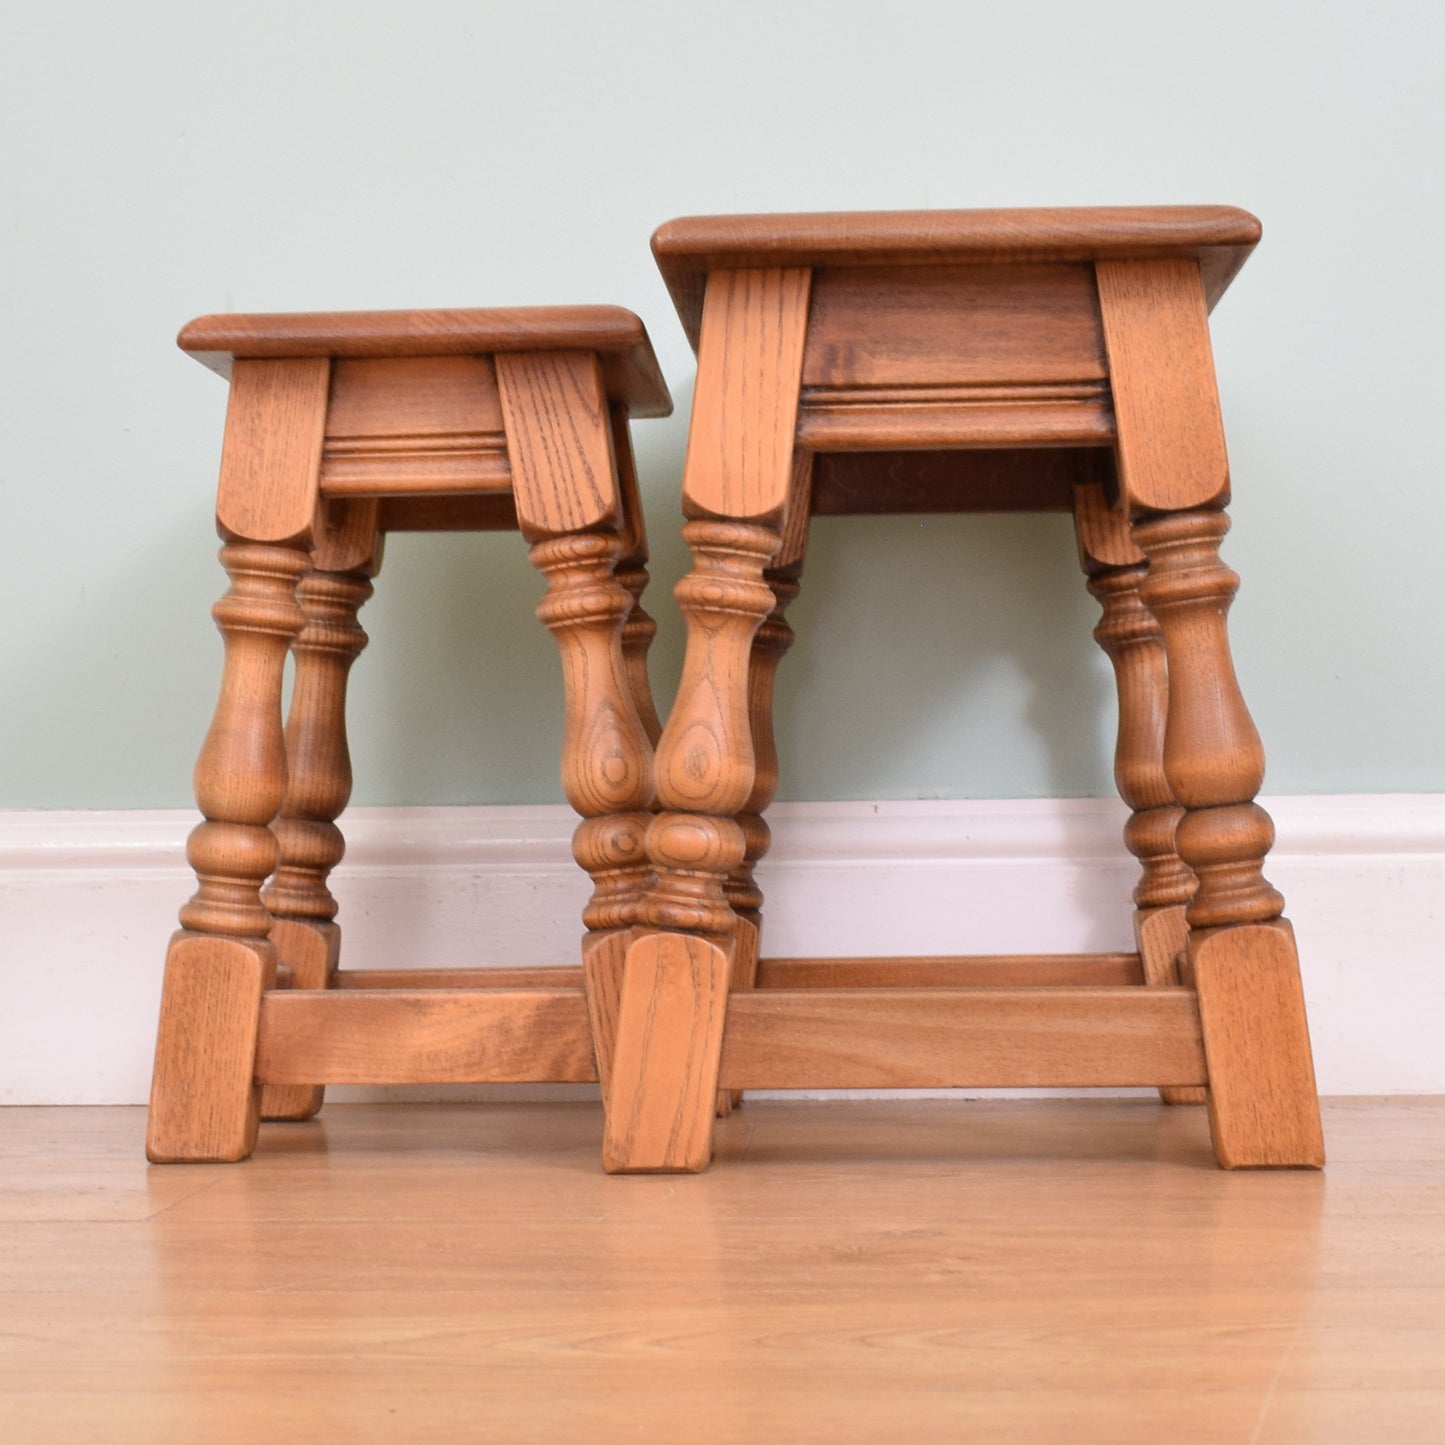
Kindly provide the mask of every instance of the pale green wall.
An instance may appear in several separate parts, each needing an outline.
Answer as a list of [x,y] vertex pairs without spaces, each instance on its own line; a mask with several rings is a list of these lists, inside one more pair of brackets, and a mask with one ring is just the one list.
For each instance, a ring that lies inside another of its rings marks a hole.
[[[225,386],[172,348],[177,325],[202,311],[612,301],[645,317],[681,407],[636,433],[660,579],[671,585],[682,565],[672,530],[693,363],[646,249],[651,228],[675,214],[740,210],[1220,201],[1256,210],[1266,241],[1215,316],[1215,342],[1238,497],[1227,557],[1246,578],[1234,621],[1239,668],[1271,754],[1269,789],[1294,792],[1443,791],[1440,541],[1445,505],[1438,438],[1445,387],[1441,80],[1445,11],[1438,3],[931,3],[401,4],[11,3],[0,36],[4,176],[0,202],[0,548],[0,807],[143,807],[188,803],[190,763],[213,701],[220,647],[205,612],[221,585],[209,518]],[[1087,638],[1093,619],[1062,519],[942,519],[820,523],[780,702],[786,797],[1056,796],[1107,791],[1107,669]],[[555,800],[559,694],[551,642],[528,617],[539,591],[515,537],[395,540],[368,621],[376,641],[355,676],[358,802]],[[679,659],[666,587],[652,601],[667,630],[655,673],[669,694]]]

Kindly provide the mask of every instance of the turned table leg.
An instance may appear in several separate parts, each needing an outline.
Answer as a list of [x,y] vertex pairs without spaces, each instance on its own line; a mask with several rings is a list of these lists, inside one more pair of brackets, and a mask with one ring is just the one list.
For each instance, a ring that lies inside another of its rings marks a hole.
[[304,620],[295,598],[296,581],[309,566],[306,547],[230,542],[220,552],[232,585],[213,611],[226,648],[219,703],[195,771],[196,800],[205,819],[190,835],[186,854],[197,875],[198,891],[180,912],[181,930],[172,937],[166,961],[147,1137],[147,1155],[154,1161],[238,1161],[254,1148],[259,1116],[259,1089],[253,1077],[261,993],[274,984],[276,967],[271,918],[259,891],[277,862],[278,847],[270,827],[282,804],[286,782],[285,746],[281,718],[282,681],[287,653]]
[[[345,854],[345,840],[336,822],[351,796],[352,774],[346,727],[346,687],[351,667],[368,641],[357,614],[371,596],[379,559],[375,502],[333,506],[329,518],[335,528],[323,533],[296,593],[305,621],[291,648],[294,671],[291,703],[286,725],[287,783],[281,810],[271,829],[278,843],[278,867],[262,898],[273,918],[272,938],[282,970],[280,986],[309,990],[329,988],[339,962],[341,931],[335,920],[338,906],[328,886],[329,875]],[[268,1120],[311,1118],[321,1106],[325,1090],[313,1085],[267,1085],[262,1091],[261,1116]]]
[[[1161,627],[1141,596],[1148,565],[1132,538],[1128,519],[1108,505],[1099,482],[1084,482],[1075,487],[1075,522],[1088,589],[1103,608],[1094,636],[1114,667],[1118,707],[1118,735],[1113,774],[1121,797],[1132,811],[1124,831],[1125,844],[1141,865],[1141,877],[1133,892],[1135,931],[1146,983],[1152,987],[1180,984],[1179,961],[1187,946],[1185,909],[1197,882],[1176,851],[1175,832],[1183,811],[1171,793],[1164,767],[1165,732],[1168,710],[1168,671]],[[1191,1086],[1165,1086],[1159,1091],[1166,1104],[1204,1103],[1205,1090]]]
[[[745,852],[743,861],[730,877],[725,891],[735,914],[735,938],[731,987],[735,990],[755,987],[761,944],[763,894],[755,879],[755,868],[770,848],[771,836],[764,814],[776,795],[779,770],[773,715],[777,670],[796,637],[784,614],[798,594],[806,554],[812,463],[812,454],[801,450],[794,459],[787,528],[775,563],[765,570],[764,579],[773,591],[775,604],[754,635],[749,673],[749,710],[755,769],[754,785],[738,819],[744,833]],[[725,1117],[741,1100],[741,1091],[723,1091],[719,1095],[719,1117]]]
[[1283,900],[1262,874],[1263,859],[1273,841],[1273,824],[1254,799],[1263,779],[1263,750],[1239,689],[1229,651],[1226,617],[1239,580],[1218,556],[1229,523],[1222,509],[1200,508],[1150,517],[1135,524],[1135,535],[1150,563],[1142,597],[1160,621],[1168,661],[1169,708],[1163,761],[1171,790],[1185,810],[1176,832],[1178,853],[1199,881],[1186,913],[1190,933],[1187,966],[1197,992],[1209,1078],[1208,1103],[1216,1156],[1225,1167],[1321,1166],[1323,1143],[1298,962],[1292,931],[1281,917]]
[[573,837],[573,855],[591,878],[594,891],[584,911],[583,965],[598,1073],[605,1102],[609,1097],[622,969],[640,901],[652,878],[644,840],[652,815],[651,744],[637,708],[638,678],[623,649],[625,626],[638,610],[634,596],[615,574],[624,543],[616,535],[582,534],[545,540],[531,547],[531,562],[548,580],[548,594],[537,610],[539,619],[554,633],[561,651],[566,707],[562,763],[563,793],[582,819]]
[[779,546],[778,535],[760,526],[694,520],[682,531],[695,559],[693,569],[675,591],[689,631],[684,675],[656,757],[659,812],[648,827],[646,847],[657,880],[638,911],[642,935],[627,952],[604,1142],[604,1166],[613,1171],[699,1171],[710,1161],[722,1032],[739,927],[726,893],[747,855],[746,833],[736,816],[753,795],[756,778],[750,687],[754,635],[777,604],[763,573]]
[[530,559],[547,580],[548,590],[537,614],[560,644],[566,705],[562,759],[563,791],[582,819],[574,835],[573,855],[593,880],[594,892],[584,912],[583,971],[596,1066],[605,1107],[609,1110],[624,965],[642,895],[652,879],[644,838],[653,815],[652,733],[657,724],[646,673],[646,650],[654,628],[638,600],[646,583],[645,550],[625,416],[608,405],[599,364],[594,355],[561,351],[500,355],[495,360],[519,525],[531,546]]
[[796,423],[811,276],[807,268],[762,268],[717,272],[707,282],[683,491],[693,568],[675,591],[687,624],[687,654],[677,697],[657,749],[658,812],[646,838],[657,882],[639,909],[639,937],[629,949],[624,976],[603,1158],[610,1171],[690,1171],[705,1168],[710,1159],[722,1033],[729,986],[750,977],[756,958],[756,924],[736,914],[728,898],[754,899],[747,859],[761,856],[767,837],[757,815],[775,784],[760,778],[754,733],[756,681],[764,713],[771,676],[767,639],[755,662],[755,636],[781,600],[764,574],[793,560],[783,547],[797,477]]
[[[770,848],[771,834],[763,813],[777,793],[778,765],[772,715],[777,668],[794,641],[794,634],[783,614],[800,589],[794,576],[769,568],[764,576],[777,602],[755,635],[749,672],[749,699],[756,772],[755,783],[737,819],[743,833],[744,857],[725,883],[725,894],[734,912],[733,960],[730,986],[733,990],[750,989],[755,985],[760,954],[763,896],[755,877],[755,868]],[[741,1091],[721,1090],[718,1101],[718,1117],[725,1117],[741,1100]]]
[[1117,431],[1116,460],[1122,509],[1136,519],[1132,537],[1149,562],[1140,597],[1162,628],[1168,680],[1168,712],[1163,759],[1169,791],[1185,811],[1174,833],[1177,852],[1199,883],[1185,913],[1189,934],[1184,981],[1197,991],[1208,1077],[1208,1103],[1216,1156],[1223,1166],[1320,1165],[1324,1149],[1293,933],[1281,918],[1282,898],[1263,878],[1262,861],[1273,839],[1272,822],[1254,800],[1263,779],[1263,749],[1238,688],[1229,649],[1226,616],[1239,580],[1219,559],[1230,480],[1207,324],[1207,301],[1199,265],[1192,257],[1098,263],[1096,273]]
[[649,581],[647,544],[642,525],[642,510],[627,416],[622,408],[612,409],[611,434],[623,514],[635,521],[625,537],[626,549],[617,567],[616,578],[631,597],[631,606],[622,627],[622,650],[635,708],[651,748],[655,748],[662,731],[651,688],[647,657],[658,627],[641,602]]
[[594,880],[594,896],[583,917],[589,931],[582,944],[584,978],[601,1093],[605,1108],[610,1094],[612,1063],[626,958],[641,902],[655,878],[644,844],[647,828],[655,811],[655,793],[651,791],[652,755],[662,730],[651,690],[647,658],[658,627],[641,602],[648,583],[646,541],[641,529],[641,505],[626,413],[614,408],[611,430],[623,515],[637,520],[634,527],[623,539],[625,545],[614,576],[629,598],[621,629],[622,667],[642,734],[638,752],[645,755],[649,788],[648,798],[631,811],[585,819],[574,837],[573,856]]

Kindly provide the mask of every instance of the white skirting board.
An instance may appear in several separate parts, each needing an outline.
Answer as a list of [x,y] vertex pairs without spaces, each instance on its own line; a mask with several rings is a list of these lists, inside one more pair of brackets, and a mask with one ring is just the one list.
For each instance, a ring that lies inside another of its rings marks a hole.
[[[1123,806],[1106,799],[778,804],[770,813],[775,843],[759,874],[767,896],[765,953],[776,956],[1098,951],[1131,948],[1129,902],[1136,868],[1119,841]],[[144,1103],[166,941],[191,884],[182,849],[195,815],[182,811],[0,813],[0,1104]],[[1445,794],[1266,798],[1279,834],[1265,872],[1285,894],[1300,944],[1319,1083],[1330,1094],[1441,1093],[1445,1085]],[[574,962],[587,883],[570,859],[571,812],[550,807],[360,808],[345,817],[349,854],[335,878],[349,968]],[[455,1090],[407,1090],[407,1097],[456,1097]],[[334,1097],[388,1097],[375,1091],[337,1090]]]

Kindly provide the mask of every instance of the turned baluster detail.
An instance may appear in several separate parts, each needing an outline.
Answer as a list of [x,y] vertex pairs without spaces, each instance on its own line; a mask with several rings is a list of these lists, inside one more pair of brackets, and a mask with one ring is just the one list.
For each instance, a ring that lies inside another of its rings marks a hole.
[[629,593],[632,605],[622,629],[622,650],[636,708],[650,744],[655,747],[662,729],[651,691],[646,661],[658,626],[640,603],[648,583],[646,539],[627,410],[614,404],[609,414],[610,432],[617,487],[622,503],[622,519],[627,548],[616,569],[617,580]]
[[648,570],[640,560],[621,565],[616,575],[617,580],[630,596],[631,604],[622,628],[621,643],[626,673],[630,683],[635,707],[650,745],[655,746],[661,735],[662,725],[655,706],[650,684],[647,661],[650,648],[657,631],[657,623],[642,607],[641,598],[649,582]]
[[353,663],[368,641],[357,614],[373,592],[371,581],[362,572],[338,573],[312,569],[301,579],[296,592],[305,622],[292,647],[294,674],[292,699],[286,726],[287,786],[280,814],[271,827],[279,847],[279,861],[274,878],[263,899],[273,916],[327,923],[336,916],[337,904],[328,887],[328,876],[344,855],[345,841],[335,822],[350,798],[352,775],[345,716],[347,678]]
[[1150,565],[1141,596],[1160,623],[1168,660],[1169,700],[1163,763],[1171,791],[1186,811],[1176,831],[1177,852],[1199,881],[1186,915],[1191,931],[1270,922],[1280,916],[1284,900],[1263,876],[1262,863],[1273,841],[1273,827],[1267,813],[1253,801],[1263,781],[1264,751],[1239,689],[1229,650],[1226,616],[1240,579],[1219,558],[1219,546],[1230,525],[1222,510],[1202,509],[1160,515],[1136,523],[1135,536]]
[[753,642],[749,680],[750,728],[755,757],[755,780],[737,821],[744,831],[745,853],[742,864],[729,879],[726,894],[736,912],[760,924],[762,896],[754,877],[755,867],[768,850],[772,836],[763,814],[776,795],[779,769],[773,718],[774,697],[778,668],[796,637],[784,614],[800,590],[796,574],[772,569],[765,574],[775,597],[775,606],[758,629]]
[[187,843],[187,857],[198,878],[198,890],[180,912],[181,926],[192,932],[246,939],[267,938],[273,922],[259,892],[276,865],[278,848],[270,827],[281,807],[286,788],[286,757],[280,705],[286,654],[304,619],[295,597],[297,580],[308,564],[307,552],[299,547],[233,542],[221,547],[220,558],[232,584],[211,612],[223,637],[225,654],[219,701],[194,772],[195,798],[205,820],[193,830]]
[[[799,591],[795,576],[771,569],[765,575],[775,593],[775,606],[754,637],[749,678],[751,732],[755,754],[755,778],[753,789],[736,820],[743,834],[744,856],[724,885],[725,896],[743,927],[738,930],[729,983],[733,989],[749,989],[755,985],[759,959],[763,896],[754,869],[771,847],[771,830],[763,815],[776,793],[779,772],[773,721],[773,703],[778,666],[796,638],[783,613]],[[724,1118],[741,1100],[741,1091],[722,1091],[719,1096],[718,1115]]]
[[637,708],[636,680],[623,653],[624,624],[637,612],[634,595],[615,573],[624,544],[612,534],[577,534],[544,540],[531,547],[530,560],[547,579],[548,591],[536,614],[559,641],[566,699],[566,717],[561,779],[566,797],[582,818],[573,838],[573,855],[592,879],[594,890],[582,917],[590,931],[631,926],[638,903],[651,880],[644,839],[652,814],[651,743]]
[[1168,673],[1161,626],[1140,595],[1148,569],[1141,565],[1098,570],[1086,584],[1104,611],[1093,635],[1114,666],[1120,722],[1113,771],[1120,796],[1132,811],[1123,833],[1127,848],[1139,861],[1143,872],[1132,897],[1140,909],[1167,907],[1189,902],[1197,882],[1176,851],[1176,829],[1184,811],[1171,793],[1163,762],[1168,705]]
[[572,848],[573,859],[588,873],[594,889],[581,917],[589,932],[629,927],[635,922],[639,901],[654,880],[645,844],[647,829],[653,815],[649,811],[584,818],[573,833]]
[[727,886],[736,879],[749,849],[744,824],[738,817],[754,798],[758,775],[753,728],[752,660],[754,637],[779,602],[763,573],[781,543],[776,532],[749,524],[693,520],[682,531],[695,559],[693,569],[674,591],[687,623],[686,661],[678,695],[656,753],[659,813],[650,826],[646,843],[658,880],[641,907],[639,921],[649,927],[729,937],[735,921]]

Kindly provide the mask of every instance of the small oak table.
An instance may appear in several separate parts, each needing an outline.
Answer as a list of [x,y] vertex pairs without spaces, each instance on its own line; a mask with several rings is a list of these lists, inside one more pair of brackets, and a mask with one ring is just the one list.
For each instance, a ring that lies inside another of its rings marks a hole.
[[[560,643],[567,697],[562,770],[565,795],[582,816],[573,852],[594,879],[585,949],[608,949],[648,881],[643,839],[652,800],[651,748],[658,729],[647,686],[645,654],[653,627],[640,605],[647,553],[630,452],[628,417],[666,415],[671,403],[640,321],[617,307],[204,317],[181,331],[180,346],[231,380],[216,513],[230,589],[213,611],[226,645],[220,700],[194,776],[202,821],[187,846],[199,883],[167,952],[147,1146],[153,1161],[242,1159],[253,1149],[259,1117],[301,1119],[317,1110],[325,1083],[572,1081],[596,1078],[580,969],[340,970],[336,904],[326,883],[345,846],[337,823],[352,786],[344,723],[346,675],[367,640],[357,620],[391,530],[520,529],[549,588],[538,614]],[[283,730],[282,681],[288,654],[294,659],[293,701]]]
[[[718,1089],[1156,1085],[1177,1102],[1207,1095],[1215,1155],[1224,1166],[1320,1166],[1323,1148],[1295,943],[1261,867],[1273,826],[1256,802],[1264,758],[1230,663],[1225,616],[1239,579],[1220,561],[1229,479],[1206,317],[1259,238],[1259,223],[1239,209],[1203,207],[713,217],[673,221],[656,232],[653,249],[699,360],[683,491],[693,569],[677,591],[689,627],[685,674],[656,756],[659,811],[646,836],[656,879],[615,979],[593,991],[618,1005],[598,1026],[607,1106],[604,1164],[611,1170],[695,1171],[708,1163]],[[753,882],[777,775],[770,720],[773,674],[791,636],[782,613],[799,586],[810,514],[1071,510],[1090,587],[1105,609],[1097,636],[1117,668],[1120,715],[1117,782],[1133,813],[1125,839],[1144,869],[1136,895],[1139,954],[1075,958],[757,960],[761,897]]]

